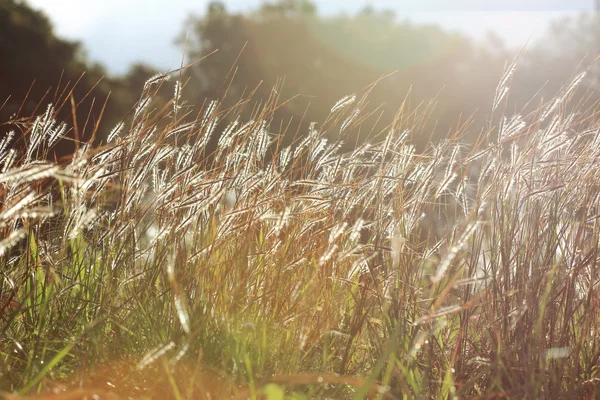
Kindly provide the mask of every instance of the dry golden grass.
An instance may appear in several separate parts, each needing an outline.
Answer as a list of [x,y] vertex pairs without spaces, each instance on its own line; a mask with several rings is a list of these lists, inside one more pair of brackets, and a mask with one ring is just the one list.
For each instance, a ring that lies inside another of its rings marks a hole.
[[419,134],[420,116],[400,110],[393,125],[348,153],[341,146],[370,121],[362,112],[370,88],[335,105],[329,118],[289,144],[273,122],[279,101],[276,92],[253,110],[253,118],[245,123],[240,116],[249,99],[242,99],[233,109],[223,109],[218,101],[208,102],[197,117],[177,96],[159,111],[148,108],[158,85],[166,85],[167,74],[149,81],[133,114],[98,149],[82,145],[72,159],[57,163],[44,161],[63,131],[52,106],[37,119],[17,125],[26,148],[20,153],[8,138],[0,140],[0,272],[0,298],[4,299],[0,324],[0,387],[17,398],[43,393],[60,398],[144,398],[167,399],[238,398],[543,398],[580,399],[597,394],[600,352],[598,305],[599,294],[600,134],[593,109],[572,116],[563,111],[581,78],[531,115],[503,116],[502,109],[513,69],[511,65],[499,86],[488,129],[478,146],[465,148],[457,134],[417,154],[410,138]]

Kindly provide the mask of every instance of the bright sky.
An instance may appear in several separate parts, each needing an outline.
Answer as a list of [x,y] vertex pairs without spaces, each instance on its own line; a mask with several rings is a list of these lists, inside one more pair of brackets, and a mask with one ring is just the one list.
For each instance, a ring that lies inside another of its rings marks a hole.
[[[27,0],[35,7],[41,9],[49,15],[59,35],[72,39],[82,40],[91,59],[102,62],[113,72],[124,72],[132,62],[142,61],[163,69],[179,64],[181,57],[180,50],[173,45],[174,39],[180,34],[185,20],[190,13],[201,14],[205,11],[208,0],[106,0],[99,1],[78,0]],[[369,3],[377,8],[393,9],[400,17],[405,17],[415,22],[436,23],[447,29],[460,31],[481,40],[488,31],[495,31],[510,47],[521,47],[530,37],[534,40],[542,35],[551,20],[563,15],[592,10],[595,0],[371,0],[321,0],[317,2],[319,11],[325,14],[335,14],[341,12],[355,12]],[[226,0],[228,10],[249,10],[260,4],[261,0]]]

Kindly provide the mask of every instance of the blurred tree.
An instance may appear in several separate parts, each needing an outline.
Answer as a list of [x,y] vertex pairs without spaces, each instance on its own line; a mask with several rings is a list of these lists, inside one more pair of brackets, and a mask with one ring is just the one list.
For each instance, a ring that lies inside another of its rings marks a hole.
[[[435,97],[438,103],[423,130],[445,133],[478,108],[490,107],[496,84],[502,73],[504,53],[494,54],[477,49],[464,36],[446,32],[434,26],[417,26],[401,21],[392,11],[378,11],[369,7],[354,16],[342,15],[334,17],[319,16],[315,4],[305,0],[283,0],[269,3],[246,15],[228,13],[222,2],[211,2],[204,17],[191,17],[186,24],[187,52],[191,62],[215,51],[217,52],[190,69],[192,80],[187,89],[187,98],[191,103],[200,104],[207,98],[220,98],[228,88],[229,105],[235,103],[242,95],[256,89],[254,100],[266,99],[282,77],[286,79],[283,89],[278,92],[281,103],[297,95],[301,95],[278,110],[277,126],[286,126],[292,120],[289,131],[294,132],[299,128],[304,131],[309,121],[324,121],[333,104],[343,96],[354,93],[365,94],[369,85],[383,76],[396,72],[369,92],[370,105],[364,105],[365,113],[383,104],[384,118],[374,115],[371,125],[376,125],[375,132],[389,123],[410,91],[413,108],[423,108]],[[235,80],[230,84],[228,71],[235,67]],[[485,71],[477,74],[478,81],[471,78],[473,71]],[[371,130],[368,121],[363,129]]]
[[598,93],[589,89],[597,88],[600,77],[600,69],[597,64],[597,59],[600,54],[600,21],[597,13],[582,13],[576,16],[563,17],[553,22],[544,37],[531,45],[526,51],[515,77],[514,85],[517,100],[528,100],[532,93],[539,91],[541,96],[546,99],[552,98],[565,85],[569,83],[582,69],[589,68],[589,72],[574,95],[584,103],[577,101],[570,102],[579,107],[590,106],[600,100]]
[[[61,39],[56,36],[49,20],[44,14],[31,8],[26,2],[15,0],[0,0],[0,53],[2,57],[0,64],[0,133],[17,129],[20,125],[7,122],[16,117],[26,117],[43,110],[49,102],[57,106],[63,105],[59,117],[73,128],[70,135],[84,141],[90,140],[93,134],[98,141],[117,123],[122,119],[138,97],[141,90],[139,82],[144,81],[155,72],[151,68],[135,66],[126,78],[109,78],[106,71],[101,65],[88,63],[80,43]],[[59,143],[55,150],[58,157],[71,153],[75,147],[74,142],[69,139]],[[72,104],[76,105],[76,113],[72,112]],[[99,119],[104,107],[104,111],[101,122]],[[106,102],[110,95],[110,101]]]

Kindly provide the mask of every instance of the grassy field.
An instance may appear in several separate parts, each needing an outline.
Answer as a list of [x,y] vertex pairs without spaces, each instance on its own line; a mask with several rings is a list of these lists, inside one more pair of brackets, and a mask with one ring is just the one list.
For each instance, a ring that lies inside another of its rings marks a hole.
[[[93,126],[68,127],[54,120],[61,101],[36,118],[17,121],[15,135],[0,142],[0,386],[7,398],[106,399],[305,399],[310,398],[371,399],[591,399],[600,397],[600,283],[599,254],[600,133],[593,109],[567,114],[570,98],[584,77],[580,75],[556,97],[528,115],[503,115],[513,64],[500,82],[489,123],[478,144],[465,146],[456,134],[418,154],[410,142],[419,132],[423,116],[400,109],[392,125],[349,153],[340,148],[358,129],[369,130],[365,117],[366,93],[348,97],[333,106],[329,118],[300,133],[290,146],[272,120],[280,101],[275,92],[244,121],[240,116],[248,99],[229,109],[209,101],[199,111],[181,103],[178,77],[159,76],[148,82],[140,101],[123,126],[115,128],[102,148],[81,145],[71,160],[46,162],[54,144],[65,134],[72,137]],[[151,98],[160,85],[175,85],[175,97],[165,108],[153,108]],[[222,129],[221,121],[236,121]]]

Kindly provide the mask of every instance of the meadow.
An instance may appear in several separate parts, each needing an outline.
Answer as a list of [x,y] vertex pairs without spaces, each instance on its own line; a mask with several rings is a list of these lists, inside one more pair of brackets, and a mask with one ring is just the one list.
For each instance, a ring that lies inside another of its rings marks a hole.
[[[410,141],[421,132],[426,113],[401,108],[386,130],[368,133],[370,140],[346,152],[342,146],[358,130],[371,131],[365,109],[370,88],[334,103],[328,117],[286,142],[285,128],[272,123],[281,102],[275,90],[257,106],[247,97],[228,109],[215,100],[193,109],[181,101],[182,84],[176,72],[149,79],[137,105],[100,147],[79,143],[72,158],[49,161],[55,143],[99,126],[92,117],[85,125],[70,127],[55,119],[59,110],[70,106],[68,93],[33,117],[13,119],[14,133],[0,140],[0,386],[7,399],[297,399],[320,398],[359,399],[593,399],[600,395],[600,224],[600,135],[596,110],[569,102],[586,75],[580,74],[555,97],[524,115],[505,112],[515,65],[511,64],[499,82],[489,120],[477,143],[464,144],[459,130],[419,153]],[[174,87],[174,98],[164,107],[154,107],[153,96],[165,84]],[[241,117],[250,106],[252,118]]]

